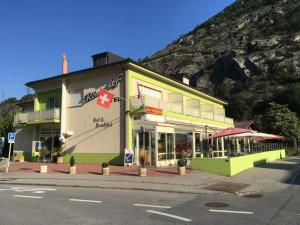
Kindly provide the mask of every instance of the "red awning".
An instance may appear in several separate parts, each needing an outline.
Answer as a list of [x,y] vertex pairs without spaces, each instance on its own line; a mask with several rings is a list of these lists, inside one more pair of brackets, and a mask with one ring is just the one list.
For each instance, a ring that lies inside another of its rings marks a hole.
[[217,138],[227,136],[238,134],[247,133],[256,133],[257,131],[247,129],[237,128],[228,128],[218,131],[211,136],[209,137],[212,138]]

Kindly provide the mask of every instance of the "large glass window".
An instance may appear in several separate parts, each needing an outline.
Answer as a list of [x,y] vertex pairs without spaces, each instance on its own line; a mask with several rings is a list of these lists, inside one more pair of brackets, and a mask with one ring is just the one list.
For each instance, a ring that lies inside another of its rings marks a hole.
[[185,158],[192,158],[193,140],[193,134],[189,132],[189,133],[180,132],[175,134],[175,141],[176,159]]
[[167,155],[166,156],[167,159],[174,159],[174,148],[173,135],[174,134],[170,133],[165,134],[167,135],[167,139],[166,146],[167,146],[166,151]]
[[166,160],[166,142],[165,133],[158,133],[158,159],[159,161],[164,160]]
[[196,157],[200,157],[203,149],[202,142],[202,138],[200,133],[195,133],[195,149]]
[[169,160],[174,159],[174,134],[170,133],[158,133],[158,159],[159,161],[164,160]]

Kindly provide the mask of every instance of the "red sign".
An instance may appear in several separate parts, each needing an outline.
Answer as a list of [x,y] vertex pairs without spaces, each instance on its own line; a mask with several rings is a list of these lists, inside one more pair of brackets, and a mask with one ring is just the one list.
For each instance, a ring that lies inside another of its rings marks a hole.
[[145,108],[145,112],[151,114],[162,115],[163,114],[163,110],[161,109],[147,106]]
[[109,108],[114,97],[114,94],[111,93],[101,88],[100,89],[98,94],[97,103],[98,105],[103,107],[105,108]]

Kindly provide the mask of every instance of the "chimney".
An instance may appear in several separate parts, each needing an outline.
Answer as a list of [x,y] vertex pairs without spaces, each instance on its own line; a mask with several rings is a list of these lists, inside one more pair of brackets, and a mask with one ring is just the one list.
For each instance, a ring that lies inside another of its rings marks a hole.
[[63,75],[68,73],[68,66],[66,54],[64,52],[63,56],[62,69],[62,73]]

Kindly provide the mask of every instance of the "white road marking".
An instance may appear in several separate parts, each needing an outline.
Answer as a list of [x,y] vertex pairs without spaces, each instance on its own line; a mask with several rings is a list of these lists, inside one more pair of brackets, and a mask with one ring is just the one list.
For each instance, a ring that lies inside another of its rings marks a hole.
[[36,191],[33,193],[45,193],[45,191]]
[[225,210],[221,210],[209,209],[210,212],[214,212],[227,213],[243,214],[253,214],[253,212],[245,211],[235,211]]
[[10,190],[12,189],[0,189],[0,191],[3,191]]
[[69,199],[70,201],[81,202],[86,202],[97,203],[101,203],[102,201],[95,200],[91,200],[77,199]]
[[14,197],[27,198],[39,199],[43,198],[40,196],[35,196],[21,195],[13,195]]
[[164,206],[154,205],[140,204],[133,204],[134,206],[143,207],[148,207],[152,208],[150,207],[155,208],[164,208],[168,209],[172,207],[168,206]]
[[20,192],[28,192],[43,191],[54,191],[57,189],[49,188],[23,188],[21,189],[16,189],[13,191]]
[[152,210],[145,210],[150,213],[151,213],[165,216],[173,218],[187,222],[193,221],[190,219],[178,216],[171,214],[160,212]]

